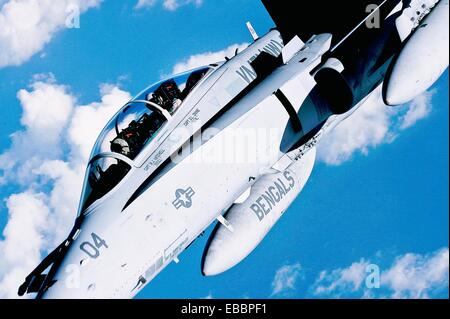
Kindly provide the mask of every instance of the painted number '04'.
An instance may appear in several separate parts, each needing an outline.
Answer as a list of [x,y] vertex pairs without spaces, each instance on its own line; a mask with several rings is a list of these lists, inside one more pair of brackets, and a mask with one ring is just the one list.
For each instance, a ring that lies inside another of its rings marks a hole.
[[87,241],[82,243],[80,246],[80,249],[91,258],[95,259],[99,257],[100,255],[100,250],[103,246],[104,247],[108,250],[108,246],[105,240],[100,237],[97,234],[93,233],[91,234],[92,238],[92,242]]

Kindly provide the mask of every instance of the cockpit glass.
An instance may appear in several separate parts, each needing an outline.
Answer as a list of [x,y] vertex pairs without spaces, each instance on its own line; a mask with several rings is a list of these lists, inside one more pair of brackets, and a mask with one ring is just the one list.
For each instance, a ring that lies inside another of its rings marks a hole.
[[149,87],[124,106],[107,125],[98,138],[91,155],[80,206],[80,212],[84,211],[92,204],[105,195],[121,182],[132,167],[126,162],[134,161],[141,152],[156,136],[182,105],[184,101],[200,81],[213,68],[209,67],[205,67],[181,74],[170,79],[161,81]]
[[168,120],[167,115],[164,111],[143,101],[141,102],[137,101],[128,103],[115,117],[107,126],[100,135],[92,156],[105,153],[116,153],[127,157],[132,160],[136,158],[144,147],[152,140]]
[[138,95],[137,100],[147,100],[158,105],[169,112],[172,116],[176,112],[183,102],[194,88],[200,81],[211,69],[210,67],[204,67],[178,75],[171,79],[165,80],[151,86]]
[[125,156],[133,160],[137,157],[145,146],[154,138],[164,125],[176,112],[181,106],[183,102],[198,83],[206,74],[211,69],[208,67],[182,74],[171,79],[162,81],[149,87],[121,109],[100,135],[93,152],[91,156],[109,152],[117,153]]
[[121,180],[125,177],[132,167],[120,159],[107,156],[105,157],[99,157],[92,160],[88,167],[82,198],[83,198],[82,205],[82,212],[93,203],[105,195],[117,185],[119,184]]

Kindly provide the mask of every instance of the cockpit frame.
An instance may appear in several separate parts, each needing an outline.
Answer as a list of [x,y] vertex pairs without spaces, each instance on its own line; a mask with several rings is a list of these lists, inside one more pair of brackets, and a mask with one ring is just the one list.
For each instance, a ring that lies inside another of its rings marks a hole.
[[157,104],[147,100],[132,100],[126,104],[126,106],[132,103],[142,103],[150,106],[155,108],[158,111],[165,117],[167,121],[171,120],[173,116],[170,114],[171,113]]
[[108,157],[123,161],[131,167],[135,167],[135,165],[134,161],[127,157],[123,155],[113,152],[104,152],[96,155],[89,161],[89,165],[90,164],[102,158]]

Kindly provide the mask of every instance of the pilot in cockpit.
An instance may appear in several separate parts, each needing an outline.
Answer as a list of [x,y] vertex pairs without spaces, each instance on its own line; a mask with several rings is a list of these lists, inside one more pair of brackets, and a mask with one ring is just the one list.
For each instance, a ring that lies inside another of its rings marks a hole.
[[133,160],[138,155],[142,148],[152,136],[156,133],[166,120],[162,115],[156,112],[149,114],[144,114],[141,118],[136,121],[132,121],[127,128],[122,131],[111,143],[111,151],[121,154]]
[[[152,113],[142,115],[140,119],[131,122],[128,127],[121,131],[115,139],[111,143],[111,151],[121,154],[133,160],[139,153],[148,140],[152,138],[162,126],[167,119],[161,112],[150,112]],[[197,84],[207,73],[208,69],[204,69],[193,72],[187,79],[185,87],[182,92],[173,78],[164,82],[153,92],[146,97],[148,101],[153,103],[166,110],[172,115],[175,113],[189,94]]]
[[208,69],[202,69],[191,73],[186,82],[186,86],[184,89],[181,93],[181,100],[184,100],[194,88],[198,83],[206,74],[208,71]]
[[159,88],[152,93],[147,97],[147,100],[156,104],[162,107],[168,111],[172,116],[182,104],[182,103],[193,89],[198,83],[206,74],[208,71],[208,69],[202,69],[191,73],[186,82],[185,88],[181,91],[175,80],[171,79],[161,84]]
[[182,93],[179,88],[176,82],[172,79],[161,84],[157,90],[149,95],[147,98],[149,101],[158,105],[165,109],[171,114],[175,113],[182,103]]

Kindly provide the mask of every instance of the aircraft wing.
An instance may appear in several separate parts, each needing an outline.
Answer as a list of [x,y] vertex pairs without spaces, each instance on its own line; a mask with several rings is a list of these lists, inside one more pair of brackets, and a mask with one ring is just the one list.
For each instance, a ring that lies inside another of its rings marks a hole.
[[296,34],[304,41],[310,40],[311,36],[323,33],[331,33],[333,36],[333,45],[337,44],[366,18],[372,13],[367,7],[371,5],[380,5],[392,8],[392,5],[398,4],[401,0],[326,0],[304,1],[299,0],[295,1],[289,0],[262,0],[262,2],[273,19],[285,42],[290,41]]

